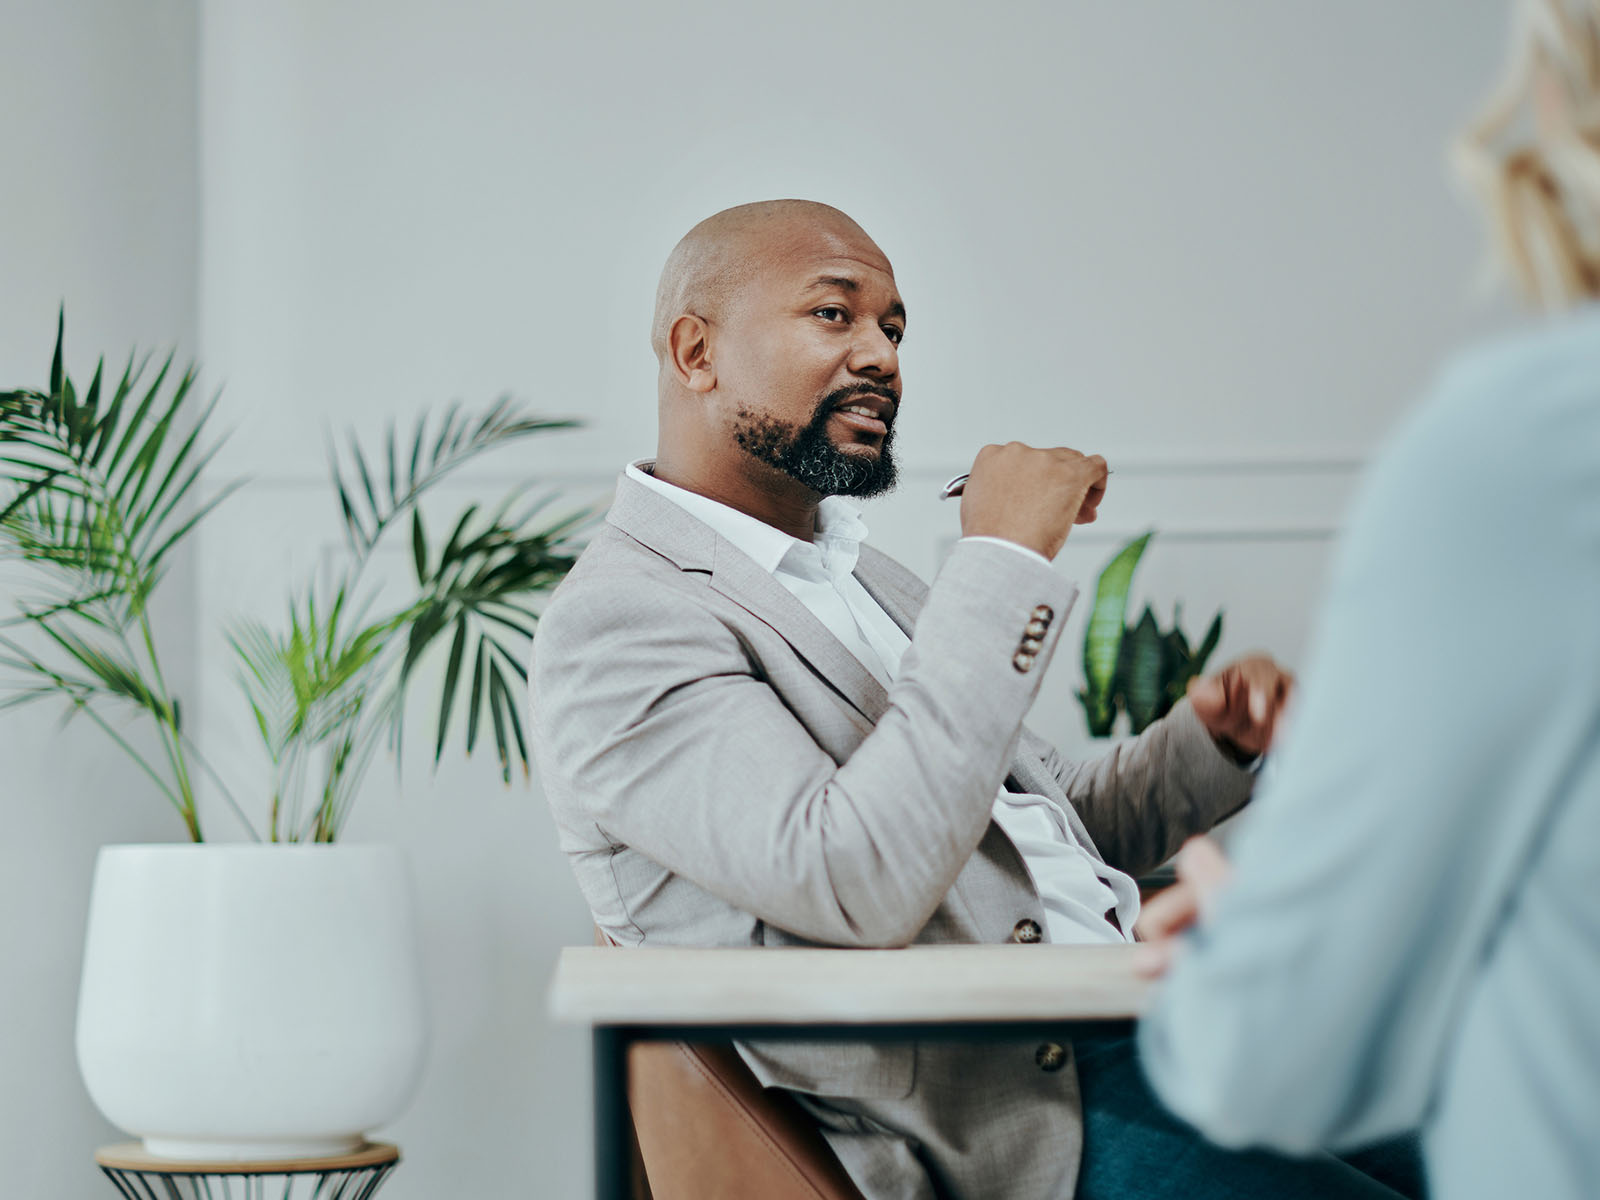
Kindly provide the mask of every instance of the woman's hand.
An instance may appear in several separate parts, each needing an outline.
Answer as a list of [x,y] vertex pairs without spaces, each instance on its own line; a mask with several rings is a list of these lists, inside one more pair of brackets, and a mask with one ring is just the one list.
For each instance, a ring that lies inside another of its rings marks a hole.
[[1148,976],[1159,976],[1167,970],[1180,944],[1180,935],[1208,915],[1218,894],[1231,877],[1232,868],[1218,843],[1209,837],[1194,837],[1185,842],[1176,859],[1177,884],[1157,894],[1143,909],[1135,927],[1135,934],[1140,940],[1138,970]]

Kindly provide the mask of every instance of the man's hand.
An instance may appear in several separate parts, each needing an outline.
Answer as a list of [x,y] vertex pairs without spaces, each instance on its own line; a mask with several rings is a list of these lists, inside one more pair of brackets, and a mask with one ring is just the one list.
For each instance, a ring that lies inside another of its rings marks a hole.
[[978,453],[961,496],[962,536],[990,536],[1012,541],[1053,559],[1062,547],[1073,525],[1094,522],[1097,508],[1105,492],[1107,465],[1101,456],[1087,456],[1066,447],[1041,449],[1014,442],[1003,445],[987,445]]
[[1195,837],[1186,842],[1175,860],[1179,883],[1155,895],[1143,908],[1135,927],[1135,933],[1142,943],[1137,967],[1141,973],[1152,976],[1165,973],[1177,949],[1179,935],[1206,916],[1214,904],[1215,898],[1231,877],[1231,868],[1219,845],[1208,837]]
[[1251,655],[1229,664],[1216,674],[1189,682],[1187,695],[1194,712],[1219,746],[1239,759],[1249,759],[1264,753],[1270,746],[1283,713],[1293,693],[1294,677],[1266,655]]

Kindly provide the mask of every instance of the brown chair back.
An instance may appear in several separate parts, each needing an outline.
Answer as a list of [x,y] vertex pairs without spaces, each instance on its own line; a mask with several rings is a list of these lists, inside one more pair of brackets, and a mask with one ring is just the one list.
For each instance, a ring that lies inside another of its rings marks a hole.
[[[635,1137],[634,1183],[636,1200],[865,1200],[821,1134],[814,1120],[785,1091],[763,1087],[729,1043],[641,1042],[628,1047],[628,1099]],[[614,946],[598,929],[595,943]]]

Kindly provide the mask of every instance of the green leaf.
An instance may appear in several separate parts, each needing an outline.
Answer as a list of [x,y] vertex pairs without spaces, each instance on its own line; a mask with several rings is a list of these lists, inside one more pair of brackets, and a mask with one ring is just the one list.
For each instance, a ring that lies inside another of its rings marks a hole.
[[[157,512],[163,499],[183,471],[188,459],[214,410],[219,397],[215,397],[202,411],[186,439],[172,455],[161,481],[142,509],[130,513],[129,538],[138,539],[148,526],[154,532],[191,489],[201,471],[220,448],[221,442],[207,450],[194,465],[180,485],[174,490],[165,508]],[[152,459],[152,474],[156,464]]]
[[395,426],[390,422],[386,431],[388,499],[392,508],[398,508],[400,495],[397,476],[397,463],[395,433]]
[[1207,662],[1219,643],[1223,627],[1223,614],[1220,610],[1215,616],[1199,648],[1192,657],[1192,662],[1195,673],[1198,674],[1203,671]]
[[[158,397],[175,357],[175,352],[169,352],[120,435],[111,461],[104,469],[107,478],[115,478],[121,463],[137,446],[137,437]],[[136,385],[143,368],[143,364],[129,385]]]
[[484,676],[488,660],[487,647],[480,641],[477,657],[472,680],[466,740],[466,751],[469,757],[475,747],[484,688]]
[[1158,717],[1165,694],[1164,677],[1164,640],[1151,609],[1147,605],[1138,623],[1127,632],[1120,648],[1117,678],[1119,691],[1123,697],[1133,733],[1140,733]]
[[506,627],[531,640],[534,635],[533,629],[500,613],[480,605],[477,611],[485,620],[491,621]]
[[336,457],[330,449],[330,471],[345,523],[347,539],[352,547],[359,550],[365,550],[371,544],[362,521],[357,512],[340,472]]
[[461,662],[467,635],[467,621],[464,614],[456,623],[456,633],[453,639],[444,680],[439,715],[435,754],[435,765],[441,760],[447,732],[450,713],[453,707]]
[[505,664],[510,667],[525,685],[527,681],[527,669],[519,657],[513,654],[497,639],[486,633],[484,637],[493,647]]
[[137,666],[131,661],[91,645],[77,636],[46,622],[40,622],[36,627],[94,676],[100,689],[133,703],[163,720],[169,719],[168,708],[141,675]]
[[[348,452],[367,494],[371,513],[355,517],[356,502],[344,486],[338,466],[337,452],[329,449],[334,478],[348,526],[362,525],[362,537],[352,540],[360,558],[370,551],[391,523],[415,505],[427,490],[480,454],[517,439],[542,431],[577,427],[577,421],[525,416],[511,398],[502,396],[474,421],[456,401],[449,404],[429,449],[427,445],[428,419],[426,412],[419,419],[412,435],[409,469],[402,488],[399,467],[400,443],[393,423],[385,426],[383,455],[389,471],[390,490],[386,503],[380,506],[366,458],[353,434],[348,439]],[[366,529],[365,516],[371,516],[372,528]]]
[[453,620],[451,606],[438,603],[423,603],[406,614],[410,624],[408,635],[408,648],[400,669],[400,683],[403,688],[416,664],[431,643]]
[[64,304],[58,309],[58,329],[50,373],[50,391],[52,395],[61,393],[64,376]]
[[415,491],[419,476],[418,472],[426,426],[425,420],[419,420],[414,431],[413,442],[407,474],[407,491]]
[[1108,729],[1115,716],[1114,687],[1121,649],[1128,596],[1134,571],[1154,532],[1149,531],[1123,546],[1102,571],[1097,582],[1096,596],[1086,630],[1083,657],[1086,684],[1083,701],[1090,730]]
[[448,564],[453,565],[459,562],[464,553],[471,553],[470,549],[464,547],[461,540],[467,527],[478,510],[478,505],[472,504],[462,513],[441,554],[441,569]]
[[[17,497],[0,510],[0,526],[4,525],[13,515],[36,497],[39,493],[52,486],[63,474],[60,470],[46,472],[25,485]],[[2,460],[8,462],[13,460]]]
[[[157,470],[159,457],[176,418],[187,397],[195,379],[195,370],[191,367],[181,378],[166,409],[153,426],[126,469],[126,474],[116,489],[118,499],[123,503],[130,514],[137,513],[145,489]],[[132,484],[131,495],[127,490]],[[136,432],[130,427],[129,434]]]
[[[104,362],[103,357],[97,361],[96,369],[83,403],[84,417],[84,424],[95,426],[93,433],[98,434],[98,423],[95,419],[98,415],[99,399],[101,390]],[[90,442],[92,446],[92,437]]]
[[412,550],[417,582],[424,585],[428,579],[427,563],[428,559],[426,538],[420,508],[413,508]]
[[[527,749],[517,705],[513,697],[511,690],[502,677],[497,675],[496,679],[501,690],[508,724],[515,741],[517,753],[525,780],[530,776],[530,759]],[[509,783],[509,767],[504,773],[505,780]],[[527,673],[518,665],[525,681]],[[505,754],[501,759],[505,763]]]
[[500,765],[503,782],[510,784],[509,750],[504,710],[511,707],[510,694],[496,665],[491,665],[489,673],[489,702],[497,754]]
[[440,461],[444,456],[446,446],[451,434],[455,419],[459,414],[461,405],[453,401],[447,408],[436,440],[430,452],[430,462]]
[[116,433],[126,398],[131,392],[135,376],[133,355],[131,354],[113,394],[113,398],[107,411],[100,420],[95,436],[89,462],[97,466]]
[[1086,690],[1080,689],[1074,694],[1085,711],[1086,726],[1091,737],[1106,737],[1112,734],[1115,718],[1118,710],[1114,703],[1099,703],[1092,701]]
[[382,511],[378,503],[374,486],[366,461],[353,434],[349,438],[350,449],[372,514],[378,514]]
[[34,687],[15,691],[12,695],[0,700],[0,711],[21,707],[54,696],[62,694],[66,689],[52,685]]
[[1191,656],[1190,646],[1182,629],[1182,601],[1174,603],[1174,614],[1172,627],[1168,634],[1169,645],[1180,660],[1186,663]]

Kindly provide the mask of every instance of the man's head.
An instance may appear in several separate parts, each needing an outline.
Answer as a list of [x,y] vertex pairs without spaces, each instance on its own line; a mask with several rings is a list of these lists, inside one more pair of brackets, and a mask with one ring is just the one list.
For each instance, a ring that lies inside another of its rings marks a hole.
[[651,341],[659,362],[662,454],[759,484],[776,473],[816,493],[873,496],[893,486],[895,471],[891,447],[901,391],[897,352],[906,316],[888,259],[852,219],[828,206],[808,201],[781,200],[740,206],[714,215],[691,229],[669,256],[658,290]]

